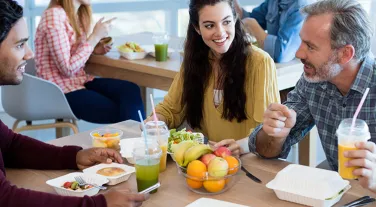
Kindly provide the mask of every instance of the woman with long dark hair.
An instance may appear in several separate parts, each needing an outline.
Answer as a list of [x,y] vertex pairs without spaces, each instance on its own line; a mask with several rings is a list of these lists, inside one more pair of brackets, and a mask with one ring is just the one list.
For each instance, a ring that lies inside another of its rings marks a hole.
[[169,90],[162,103],[156,106],[156,112],[159,119],[166,122],[169,128],[176,128],[185,120],[195,130],[201,131],[216,147],[224,145],[229,147],[233,154],[238,155],[249,151],[247,141],[248,136],[253,129],[263,121],[263,113],[270,103],[279,102],[279,94],[277,85],[275,64],[272,59],[267,53],[252,45],[248,42],[240,20],[235,12],[233,0],[191,0],[189,7],[190,18],[184,51],[184,58],[180,72],[175,78]]

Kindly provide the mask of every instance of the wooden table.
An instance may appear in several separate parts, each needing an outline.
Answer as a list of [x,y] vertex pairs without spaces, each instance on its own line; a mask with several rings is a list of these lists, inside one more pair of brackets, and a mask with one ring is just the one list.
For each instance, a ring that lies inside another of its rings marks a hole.
[[[94,75],[104,77],[121,79],[130,81],[142,86],[150,88],[154,88],[167,91],[172,83],[173,79],[179,70],[183,59],[179,52],[183,47],[184,39],[182,38],[172,37],[168,46],[172,48],[177,52],[174,52],[167,62],[158,62],[154,60],[156,59],[148,55],[145,59],[137,60],[127,60],[121,57],[115,48],[105,56],[97,55],[92,55],[88,61],[86,68],[87,72]],[[283,90],[294,87],[296,83],[300,78],[303,71],[303,64],[298,60],[294,60],[287,63],[276,64],[277,69],[278,87],[280,91]],[[129,35],[119,38],[114,38],[114,45],[120,45],[128,41],[133,41],[143,45],[152,45],[152,33],[139,33],[141,34]]]
[[[261,159],[251,154],[241,157],[243,165],[252,173],[261,179],[264,183],[258,184],[249,179],[242,171],[239,177],[239,181],[229,190],[219,195],[211,196],[203,196],[190,191],[185,185],[183,177],[177,173],[177,169],[174,163],[169,160],[166,171],[160,174],[160,181],[162,185],[156,194],[151,195],[150,199],[144,203],[144,207],[165,207],[168,200],[168,206],[179,207],[185,206],[199,198],[207,197],[232,202],[255,207],[287,207],[285,206],[293,207],[301,205],[279,200],[273,192],[264,186],[275,177],[276,173],[289,164],[289,163],[279,160],[267,160]],[[48,171],[21,169],[6,169],[7,178],[11,183],[21,187],[46,192],[55,193],[53,189],[44,183],[48,180],[74,171],[71,170]],[[88,132],[85,132],[51,141],[50,143],[59,146],[68,145],[78,145],[86,148],[91,146],[91,140]],[[124,138],[137,137],[140,135],[139,123],[132,121],[126,121],[121,123],[110,125],[108,127],[120,129],[124,131]],[[358,185],[356,181],[351,181],[352,187],[344,196],[336,207],[365,195],[372,195],[371,192],[363,189]],[[113,187],[116,188],[129,188],[136,192],[136,181],[134,173],[128,181]]]

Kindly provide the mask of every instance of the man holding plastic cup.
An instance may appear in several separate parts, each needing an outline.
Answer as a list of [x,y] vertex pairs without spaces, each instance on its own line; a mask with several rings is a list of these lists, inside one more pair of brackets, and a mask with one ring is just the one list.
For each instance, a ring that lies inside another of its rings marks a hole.
[[303,8],[302,12],[307,15],[300,34],[302,42],[296,55],[304,65],[304,74],[298,82],[294,90],[289,93],[287,101],[283,104],[272,104],[265,110],[263,123],[255,128],[249,139],[249,149],[264,158],[286,158],[292,146],[302,140],[313,126],[317,126],[322,145],[331,169],[338,171],[338,138],[335,132],[343,119],[352,118],[367,88],[371,88],[357,118],[363,120],[368,124],[371,139],[367,142],[355,143],[357,150],[344,152],[344,157],[355,158],[348,162],[348,166],[356,166],[361,168],[353,171],[354,175],[359,176],[360,183],[365,187],[376,190],[376,165],[375,140],[376,142],[376,62],[370,51],[373,29],[366,12],[356,0],[328,0],[314,3]]

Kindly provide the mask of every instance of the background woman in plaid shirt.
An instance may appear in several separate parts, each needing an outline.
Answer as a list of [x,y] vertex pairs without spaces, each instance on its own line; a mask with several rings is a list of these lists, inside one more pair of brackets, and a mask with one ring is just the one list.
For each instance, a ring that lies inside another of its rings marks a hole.
[[85,73],[84,68],[86,62],[92,53],[102,55],[108,52],[112,48],[98,42],[103,38],[107,36],[113,19],[104,22],[102,17],[95,25],[92,33],[90,33],[91,17],[91,13],[90,0],[51,0],[50,4],[43,14],[37,29],[35,43],[37,75],[42,78],[53,82],[60,86],[64,92],[74,114],[80,119],[91,122],[98,123],[112,123],[130,119],[138,120],[137,110],[144,110],[139,87],[135,84],[127,81],[103,78],[95,78]]

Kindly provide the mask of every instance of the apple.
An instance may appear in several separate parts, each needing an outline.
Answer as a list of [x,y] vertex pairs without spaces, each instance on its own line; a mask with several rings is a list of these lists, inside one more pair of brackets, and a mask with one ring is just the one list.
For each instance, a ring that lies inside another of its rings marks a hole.
[[208,166],[211,160],[217,157],[213,154],[206,154],[202,156],[200,160],[207,166]]
[[231,152],[228,148],[222,146],[218,148],[214,151],[214,153],[217,157],[221,157],[223,158],[227,156],[231,156],[232,153]]
[[226,160],[220,157],[216,157],[210,161],[208,167],[208,172],[209,176],[216,177],[222,177],[226,175],[227,175],[228,171],[228,164]]

